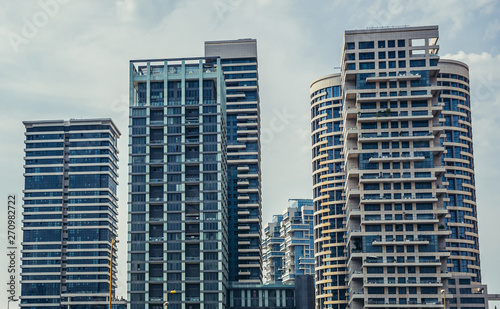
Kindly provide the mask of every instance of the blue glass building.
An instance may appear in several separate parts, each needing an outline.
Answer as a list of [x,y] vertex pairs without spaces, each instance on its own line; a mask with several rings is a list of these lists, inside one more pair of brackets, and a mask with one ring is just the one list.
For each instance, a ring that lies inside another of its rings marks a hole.
[[205,57],[220,57],[226,86],[227,114],[227,146],[228,211],[229,217],[228,227],[229,273],[229,281],[245,283],[262,283],[262,257],[261,240],[262,236],[261,213],[262,204],[261,191],[260,115],[260,104],[258,78],[257,43],[255,39],[240,39],[238,40],[205,42]]
[[[48,309],[73,308],[108,308],[111,242],[117,235],[118,198],[116,194],[117,186],[118,155],[117,142],[120,132],[110,119],[74,119],[67,121],[25,121],[26,132],[25,165],[25,183],[22,226],[23,230],[21,284],[21,308],[44,308]],[[114,255],[113,272],[116,273],[116,255]],[[114,275],[112,289],[116,287]]]
[[206,58],[139,60],[130,62],[129,187],[128,297],[131,309],[162,309],[168,292],[177,291],[168,295],[169,309],[225,309],[228,271],[227,196],[225,86],[219,57]]

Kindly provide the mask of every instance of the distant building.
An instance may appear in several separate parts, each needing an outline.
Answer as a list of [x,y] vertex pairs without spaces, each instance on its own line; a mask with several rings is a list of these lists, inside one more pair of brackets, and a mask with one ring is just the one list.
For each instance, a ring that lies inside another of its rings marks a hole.
[[[49,121],[23,121],[26,129],[24,176],[25,180],[23,212],[24,216],[22,222],[23,228],[21,284],[21,308],[44,308],[48,309],[75,308],[108,309],[110,263],[111,257],[111,242],[117,235],[118,213],[117,182],[118,159],[117,140],[121,134],[111,119],[73,119],[68,121],[59,120]],[[113,272],[116,273],[116,247],[114,247]],[[112,289],[116,289],[116,278],[112,279]]]
[[281,244],[284,243],[284,239],[281,235],[280,230],[280,226],[283,219],[283,215],[273,215],[273,221],[267,224],[264,228],[264,232],[262,248],[263,254],[263,268],[264,282],[265,284],[282,282],[282,276],[283,260],[285,252],[281,250]]
[[296,275],[314,274],[313,226],[313,205],[312,200],[302,199],[290,199],[288,208],[284,211],[282,215],[275,215],[272,222],[268,223],[264,230],[265,236],[263,242],[264,270],[265,283],[276,282],[293,283]]

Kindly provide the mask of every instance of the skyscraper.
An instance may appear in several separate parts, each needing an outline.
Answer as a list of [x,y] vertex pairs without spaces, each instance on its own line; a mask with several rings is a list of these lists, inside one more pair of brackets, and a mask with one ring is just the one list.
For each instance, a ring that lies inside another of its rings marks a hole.
[[260,106],[258,77],[257,42],[253,39],[241,39],[237,40],[205,42],[205,57],[220,57],[226,85],[227,117],[228,210],[229,216],[229,281],[245,283],[262,283],[261,222],[261,168],[260,137]]
[[282,280],[285,284],[295,282],[295,277],[299,275],[314,275],[313,222],[313,205],[312,200],[306,199],[289,199],[289,206],[283,215],[283,220],[281,223],[281,237],[285,240],[280,250],[284,253]]
[[228,270],[227,193],[225,88],[220,58],[206,58],[139,60],[130,62],[130,109],[129,208],[129,240],[128,297],[132,309],[162,308],[168,294],[171,309],[216,309],[225,308]]
[[443,164],[446,168],[445,179],[447,183],[447,196],[449,200],[444,203],[449,213],[447,220],[447,226],[451,233],[447,240],[447,248],[451,254],[448,263],[448,270],[455,276],[465,275],[471,276],[472,282],[481,282],[481,276],[478,234],[477,211],[475,188],[471,109],[468,66],[462,62],[442,59],[439,61],[440,73],[438,77],[438,85],[441,89],[439,101],[443,106],[442,117],[443,121],[443,141],[446,151],[443,157]]
[[[467,292],[474,284],[481,289],[477,229],[468,74],[468,66],[457,61],[439,60],[438,26],[416,27],[373,28],[345,32],[341,63],[341,73],[323,77],[313,82],[311,88],[314,199],[315,205],[316,273],[317,307],[322,308],[353,308],[423,306],[427,308],[442,308],[447,300],[459,308],[475,302],[484,302],[484,298],[467,296]],[[454,284],[463,284],[464,288],[458,291]],[[348,291],[348,298],[343,297],[343,291]]]
[[282,214],[273,216],[273,221],[267,224],[264,230],[265,234],[263,239],[264,271],[265,283],[283,282],[285,284],[290,284],[295,282],[295,277],[299,275],[314,275],[313,218],[313,204],[312,200],[306,199],[290,199],[288,202],[289,206],[284,210]]
[[284,254],[281,250],[281,246],[284,242],[284,238],[281,236],[280,229],[281,223],[283,220],[283,215],[274,215],[272,222],[267,223],[264,227],[264,231],[262,247],[263,263],[263,280],[264,284],[268,284],[276,282],[282,282],[282,271]]
[[[117,237],[118,200],[117,195],[118,159],[117,140],[120,135],[119,131],[110,119],[72,119],[68,121],[59,120],[51,121],[25,121],[26,132],[25,165],[25,183],[23,213],[23,241],[21,281],[21,308],[108,308],[109,280],[112,239]],[[114,255],[113,273],[116,273],[116,255]],[[116,287],[114,274],[112,288]]]
[[345,253],[345,238],[346,234],[345,221],[345,202],[343,197],[345,177],[342,152],[343,148],[341,128],[343,124],[342,115],[343,105],[340,74],[334,74],[317,79],[310,85],[311,125],[313,184],[314,221],[315,280],[316,290],[316,308],[346,308],[347,304],[346,294],[347,290],[347,257]]

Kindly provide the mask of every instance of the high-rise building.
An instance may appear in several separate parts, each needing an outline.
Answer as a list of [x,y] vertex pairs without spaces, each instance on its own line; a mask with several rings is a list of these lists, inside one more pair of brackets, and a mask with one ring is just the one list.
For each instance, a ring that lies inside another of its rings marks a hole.
[[225,86],[219,58],[207,58],[140,60],[130,62],[129,191],[129,243],[128,296],[131,309],[161,309],[167,298],[171,309],[225,309],[228,269],[227,198]]
[[443,159],[443,164],[446,168],[445,179],[447,183],[447,196],[449,200],[444,202],[449,214],[446,224],[451,233],[447,240],[447,248],[451,254],[448,263],[448,270],[455,276],[471,276],[472,282],[481,282],[480,257],[479,252],[476,195],[475,190],[474,165],[472,133],[472,127],[469,80],[468,66],[462,62],[442,59],[439,61],[440,73],[438,77],[438,85],[441,89],[439,102],[443,105],[443,110],[441,115],[443,128],[443,144],[446,150]]
[[[48,309],[65,308],[108,308],[108,300],[110,285],[110,266],[112,240],[117,237],[118,200],[117,195],[118,159],[117,140],[120,135],[119,131],[110,119],[72,119],[68,121],[59,120],[51,121],[25,121],[26,133],[25,164],[24,169],[25,183],[22,226],[23,230],[21,284],[21,308],[44,308]],[[116,252],[113,253],[113,271],[116,275]],[[112,289],[116,287],[116,276],[113,274]]]
[[264,233],[262,242],[263,268],[263,280],[264,284],[268,284],[276,282],[282,282],[282,272],[284,253],[281,249],[281,245],[284,241],[284,237],[281,237],[280,229],[280,225],[283,220],[283,215],[274,215],[272,221],[268,223],[264,226]]
[[343,124],[342,115],[343,105],[341,87],[341,74],[334,74],[315,80],[311,85],[311,123],[313,186],[315,272],[316,308],[346,308],[347,304],[346,294],[347,290],[347,256],[345,252],[345,238],[346,234],[345,221],[345,202],[343,197],[345,177],[342,152],[343,148],[341,128]]
[[262,263],[261,240],[262,236],[261,215],[261,164],[260,141],[260,106],[258,77],[257,42],[253,39],[242,39],[238,40],[205,42],[205,57],[220,57],[226,85],[227,117],[227,149],[228,207],[229,221],[228,226],[229,244],[229,281],[245,283],[262,283]]
[[313,218],[313,202],[309,199],[290,199],[288,202],[289,206],[284,210],[282,214],[273,216],[273,221],[267,224],[264,229],[263,247],[264,283],[282,282],[288,284],[294,283],[296,275],[314,275]]
[[447,302],[460,309],[476,302],[484,309],[485,295],[467,295],[472,286],[485,290],[481,284],[475,196],[470,104],[467,66],[459,61],[439,60],[438,26],[419,27],[372,28],[345,32],[341,61],[341,73],[323,77],[313,82],[311,88],[314,202],[315,208],[316,302],[318,308],[354,308],[422,306],[429,308],[443,308]]
[[281,245],[281,250],[284,254],[282,270],[282,281],[286,284],[294,282],[297,275],[314,275],[314,249],[313,245],[314,241],[313,232],[313,213],[314,213],[312,200],[308,199],[290,199],[288,208],[283,214],[283,219],[281,223],[280,234],[284,241]]

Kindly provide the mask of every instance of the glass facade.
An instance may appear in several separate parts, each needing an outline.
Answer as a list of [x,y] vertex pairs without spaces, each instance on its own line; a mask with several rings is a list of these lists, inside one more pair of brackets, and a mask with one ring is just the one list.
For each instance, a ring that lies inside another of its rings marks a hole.
[[[71,308],[75,306],[79,308],[107,308],[111,252],[111,242],[117,235],[118,198],[116,194],[118,161],[117,140],[121,134],[110,119],[73,120],[67,121],[26,121],[25,176],[23,232],[23,244],[21,280],[21,308]],[[113,267],[116,272],[116,260],[114,256]],[[114,279],[112,288],[117,287]]]
[[470,276],[473,283],[480,283],[481,279],[476,198],[472,133],[472,124],[468,67],[464,64],[457,61],[441,60],[439,64],[440,70],[438,77],[438,85],[442,89],[438,100],[443,106],[443,111],[441,116],[444,133],[443,144],[446,149],[442,163],[446,169],[443,181],[447,182],[447,196],[448,200],[444,203],[450,215],[446,220],[446,226],[452,232],[447,241],[447,248],[451,253],[448,263],[448,271],[455,276]]
[[229,220],[228,224],[229,234],[228,244],[229,256],[229,281],[247,283],[262,283],[261,212],[261,163],[260,140],[260,104],[258,80],[257,45],[256,40],[250,39],[239,39],[241,40],[205,42],[205,57],[220,57],[226,87],[227,109],[227,150],[228,208]]
[[168,296],[169,308],[214,309],[225,308],[228,258],[227,244],[228,240],[226,130],[225,86],[219,58],[196,58],[198,59],[137,61],[130,62],[129,191],[129,239],[128,296],[131,309],[162,308],[166,298],[166,291],[177,291]]

